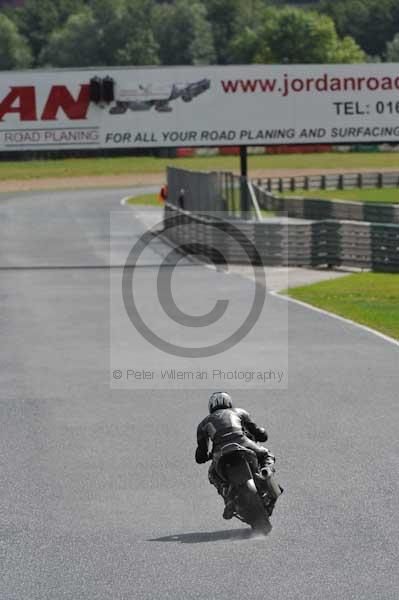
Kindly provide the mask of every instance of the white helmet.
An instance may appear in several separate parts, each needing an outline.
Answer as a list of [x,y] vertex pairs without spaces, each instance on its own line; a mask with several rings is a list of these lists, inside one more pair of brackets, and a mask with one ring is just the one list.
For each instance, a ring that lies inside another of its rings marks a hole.
[[228,393],[224,392],[215,392],[210,396],[208,404],[209,414],[219,409],[226,408],[232,408],[232,401],[231,397]]

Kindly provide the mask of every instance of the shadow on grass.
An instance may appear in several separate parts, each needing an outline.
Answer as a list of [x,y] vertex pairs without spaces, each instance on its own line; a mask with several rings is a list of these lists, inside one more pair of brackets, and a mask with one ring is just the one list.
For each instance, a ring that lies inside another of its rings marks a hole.
[[222,530],[211,532],[197,532],[177,534],[173,535],[150,539],[146,541],[165,542],[172,542],[193,544],[197,543],[221,541],[227,541],[244,540],[258,538],[260,534],[254,534],[250,528],[243,529]]

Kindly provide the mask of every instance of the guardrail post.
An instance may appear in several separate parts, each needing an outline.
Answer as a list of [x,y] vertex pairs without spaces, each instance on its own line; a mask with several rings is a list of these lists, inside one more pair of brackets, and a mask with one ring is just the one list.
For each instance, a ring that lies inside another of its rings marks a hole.
[[383,173],[378,173],[378,177],[377,186],[380,188],[384,187],[383,186]]

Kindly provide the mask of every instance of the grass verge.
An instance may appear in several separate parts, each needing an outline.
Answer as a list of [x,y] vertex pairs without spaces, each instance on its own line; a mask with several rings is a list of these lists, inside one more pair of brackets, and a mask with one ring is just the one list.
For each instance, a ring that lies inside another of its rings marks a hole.
[[377,330],[387,335],[399,340],[399,274],[365,273],[357,273],[345,277],[306,286],[291,288],[283,292],[294,298],[344,317]]
[[[135,206],[139,205],[144,206],[142,205],[149,206],[155,206],[159,208],[162,207],[162,203],[159,202],[157,195],[151,194],[146,194],[144,195],[134,196],[129,198],[127,201],[127,204]],[[264,217],[270,217],[275,216],[275,212],[261,209],[261,215]]]
[[267,218],[276,216],[276,213],[273,211],[268,210],[264,209],[260,209],[261,215],[262,217]]
[[375,188],[369,189],[337,190],[323,190],[299,191],[296,193],[288,193],[278,194],[284,197],[295,195],[303,196],[307,198],[322,198],[346,201],[372,202],[377,203],[399,203],[399,188],[387,188],[385,189]]
[[[53,160],[40,160],[9,162],[0,162],[0,181],[13,180],[25,180],[42,178],[141,174],[165,172],[166,166],[171,165],[194,170],[237,171],[239,167],[239,158],[235,156],[211,156],[175,159],[163,159],[151,157],[129,157],[65,159]],[[359,169],[363,168],[376,170],[383,168],[398,170],[398,156],[394,153],[317,153],[313,154],[269,155],[255,155],[249,157],[249,171],[256,170],[287,169],[309,169],[313,170],[326,169]]]
[[162,203],[158,200],[158,196],[153,194],[146,194],[144,195],[140,195],[131,197],[127,200],[127,204],[132,205],[136,205],[155,206],[162,209]]

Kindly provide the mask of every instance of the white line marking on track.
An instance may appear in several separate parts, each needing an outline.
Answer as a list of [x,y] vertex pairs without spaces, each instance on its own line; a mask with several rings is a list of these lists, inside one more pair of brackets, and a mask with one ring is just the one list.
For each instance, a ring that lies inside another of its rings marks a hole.
[[274,289],[268,293],[273,296],[294,303],[322,314],[346,323],[354,326],[370,333],[394,345],[399,346],[399,341],[376,330],[336,314],[296,299],[289,296],[283,295],[276,291]]
[[123,197],[120,201],[120,203],[122,206],[126,206],[128,201],[131,196],[125,196],[127,197]]

